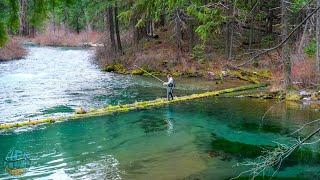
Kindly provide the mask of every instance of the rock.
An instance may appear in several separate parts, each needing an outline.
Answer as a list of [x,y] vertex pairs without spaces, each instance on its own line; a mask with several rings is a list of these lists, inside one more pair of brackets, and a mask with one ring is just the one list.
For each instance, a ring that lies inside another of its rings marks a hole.
[[317,94],[315,93],[313,93],[310,98],[311,100],[316,101],[319,99]]
[[307,91],[303,90],[302,90],[299,92],[300,96],[308,96],[309,94]]
[[304,97],[302,100],[306,101],[310,101],[311,99],[311,97]]
[[77,114],[86,114],[87,112],[84,108],[80,107],[76,109],[75,112]]
[[302,97],[298,92],[294,91],[290,91],[286,93],[285,99],[288,101],[298,101],[302,99]]
[[227,75],[227,71],[222,70],[221,73],[224,77]]

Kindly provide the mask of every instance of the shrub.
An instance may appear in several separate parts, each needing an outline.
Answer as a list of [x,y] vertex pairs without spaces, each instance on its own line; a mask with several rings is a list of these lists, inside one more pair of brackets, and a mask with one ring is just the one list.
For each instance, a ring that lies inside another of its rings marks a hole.
[[205,46],[203,45],[197,45],[192,49],[192,53],[191,55],[192,59],[193,59],[201,63],[203,63],[205,60]]
[[317,79],[319,78],[319,74],[317,74],[315,66],[315,61],[312,59],[304,59],[302,60],[298,60],[293,62],[292,67],[292,79],[294,83],[300,86],[305,87],[312,85],[317,83]]
[[314,39],[312,40],[311,41],[311,42],[304,47],[304,51],[308,56],[309,57],[314,57],[316,52],[316,47],[317,49],[316,44],[316,40]]
[[20,59],[24,57],[27,53],[26,49],[23,48],[19,42],[15,39],[11,39],[3,48],[0,48],[0,60],[7,60]]

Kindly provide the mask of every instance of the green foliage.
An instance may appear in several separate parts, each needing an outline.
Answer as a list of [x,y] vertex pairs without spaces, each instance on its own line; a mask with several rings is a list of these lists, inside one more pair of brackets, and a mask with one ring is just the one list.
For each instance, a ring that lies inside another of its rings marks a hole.
[[141,28],[145,26],[145,20],[143,19],[139,19],[136,25],[134,26],[137,28]]
[[8,36],[5,25],[1,20],[0,18],[0,48],[3,47],[8,40],[9,37]]
[[291,9],[293,12],[297,12],[304,6],[308,3],[309,3],[309,0],[293,0],[291,7]]
[[261,41],[261,46],[264,47],[270,47],[274,41],[275,40],[273,36],[274,35],[270,35],[263,37]]
[[38,28],[42,27],[43,23],[46,21],[48,14],[48,5],[47,5],[45,0],[33,0],[31,15],[30,20],[31,25]]
[[191,55],[193,59],[200,62],[204,62],[205,60],[205,47],[202,43],[201,45],[197,45],[193,48],[192,53]]
[[217,8],[209,8],[201,6],[194,5],[190,5],[187,9],[188,14],[195,17],[201,24],[197,27],[195,31],[200,37],[204,41],[211,37],[215,34],[220,34],[220,28],[222,24],[226,21],[226,17],[223,15],[221,10]]
[[310,57],[314,57],[316,53],[317,46],[316,41],[316,39],[312,39],[311,42],[304,47],[304,52]]
[[19,28],[19,17],[18,12],[19,14],[19,0],[10,0],[9,3],[10,6],[9,15],[8,23],[12,33],[14,33],[14,34],[18,32]]
[[124,11],[120,13],[119,13],[118,17],[120,21],[125,22],[123,23],[128,24],[130,21],[132,15],[132,11],[130,10],[126,10],[128,11]]

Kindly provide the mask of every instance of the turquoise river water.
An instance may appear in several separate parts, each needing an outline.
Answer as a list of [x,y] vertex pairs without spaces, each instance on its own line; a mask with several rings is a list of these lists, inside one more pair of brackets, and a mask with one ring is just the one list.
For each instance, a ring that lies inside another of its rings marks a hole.
[[[0,132],[0,160],[4,159],[9,150],[15,148],[30,153],[32,164],[25,174],[17,177],[23,179],[208,179],[228,179],[237,175],[249,167],[235,167],[237,163],[253,160],[259,155],[263,148],[275,146],[275,142],[290,144],[294,142],[294,137],[287,135],[295,130],[302,124],[320,117],[320,113],[300,104],[292,103],[279,103],[261,120],[265,112],[277,102],[270,100],[264,100],[240,98],[215,97],[160,107],[74,121],[24,128]],[[97,108],[109,104],[128,103],[140,100],[154,99],[166,95],[161,83],[153,79],[146,77],[127,76],[101,72],[92,59],[93,51],[86,49],[72,49],[41,47],[28,47],[29,54],[25,59],[0,63],[0,123],[14,122],[51,116],[59,116],[71,114],[76,107]],[[304,148],[286,161],[274,178],[293,179],[320,179],[320,160],[319,145],[315,144]],[[233,82],[227,82],[222,85],[199,79],[178,79],[176,94],[181,95],[221,88]],[[9,175],[0,161],[0,179],[12,179],[17,178]],[[309,132],[314,128],[307,128],[301,135]]]

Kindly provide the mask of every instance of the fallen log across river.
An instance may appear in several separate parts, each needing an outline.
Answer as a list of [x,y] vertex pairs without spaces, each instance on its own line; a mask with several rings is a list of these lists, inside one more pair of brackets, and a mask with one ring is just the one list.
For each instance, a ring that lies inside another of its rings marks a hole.
[[53,123],[57,122],[61,122],[71,120],[79,120],[84,118],[100,116],[115,113],[125,112],[134,110],[143,109],[154,107],[159,107],[165,105],[171,104],[203,98],[217,96],[221,94],[231,93],[236,92],[250,90],[268,86],[265,84],[253,84],[255,85],[250,85],[231,88],[221,90],[211,91],[203,93],[189,95],[177,97],[174,98],[174,100],[169,101],[165,98],[160,98],[153,100],[136,102],[131,104],[117,105],[111,105],[101,108],[97,109],[93,109],[87,112],[80,114],[75,113],[67,116],[47,118],[31,120],[21,121],[13,123],[8,123],[0,124],[0,130],[16,128],[28,126],[32,126],[36,125]]

